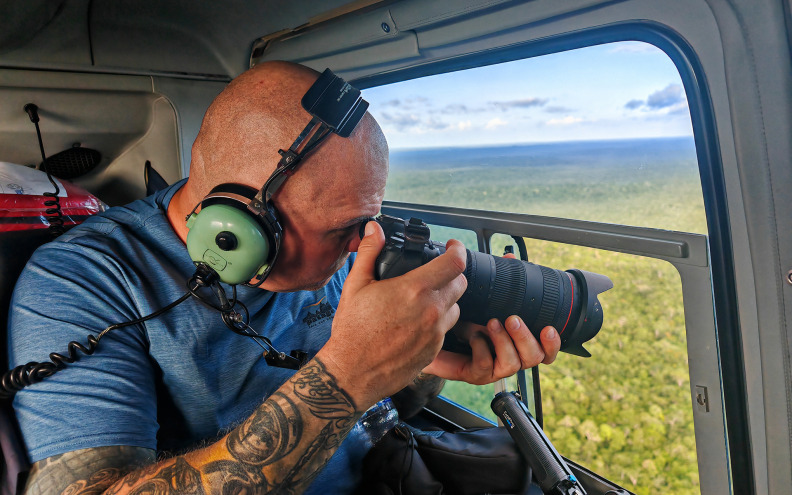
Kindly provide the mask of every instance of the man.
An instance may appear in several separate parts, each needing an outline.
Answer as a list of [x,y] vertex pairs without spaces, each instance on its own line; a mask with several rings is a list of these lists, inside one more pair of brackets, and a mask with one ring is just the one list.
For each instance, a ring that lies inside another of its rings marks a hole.
[[[403,276],[383,281],[373,280],[374,262],[385,241],[377,223],[368,222],[363,241],[358,236],[360,225],[380,210],[387,173],[387,144],[376,122],[367,114],[348,139],[333,135],[305,160],[274,197],[285,231],[280,257],[261,289],[239,287],[239,298],[250,310],[250,324],[282,350],[306,349],[312,359],[297,372],[266,366],[255,343],[226,330],[216,311],[193,299],[154,320],[107,334],[96,354],[79,360],[51,377],[16,394],[15,407],[34,466],[27,487],[27,493],[238,493],[349,492],[354,486],[362,453],[350,430],[361,414],[375,402],[408,387],[402,395],[424,398],[427,384],[435,395],[440,377],[484,384],[555,357],[561,342],[552,328],[544,329],[540,345],[516,316],[507,319],[507,329],[496,320],[484,327],[462,329],[474,350],[472,358],[440,351],[445,333],[458,321],[457,301],[464,291],[465,247],[451,240],[444,255]],[[18,283],[10,323],[12,364],[42,359],[45,354],[112,324],[148,314],[179,298],[194,268],[183,246],[188,232],[183,218],[217,184],[231,182],[260,188],[279,160],[277,150],[288,146],[310,118],[298,102],[318,76],[314,71],[288,63],[262,64],[235,79],[210,106],[194,145],[189,179],[153,196],[95,218],[38,251]],[[313,318],[306,316],[327,303],[336,310]],[[352,268],[349,252],[358,252]],[[156,452],[169,452],[157,463]],[[46,284],[47,296],[38,289]]]

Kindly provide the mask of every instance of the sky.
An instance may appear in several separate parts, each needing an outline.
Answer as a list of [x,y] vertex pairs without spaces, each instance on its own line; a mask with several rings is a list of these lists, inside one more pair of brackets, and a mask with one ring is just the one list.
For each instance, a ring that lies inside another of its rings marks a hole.
[[363,90],[363,96],[370,104],[369,110],[383,128],[391,149],[461,146],[658,137],[692,136],[692,131],[686,98],[678,71],[666,54],[652,45],[640,42],[618,42],[490,66],[422,78]]

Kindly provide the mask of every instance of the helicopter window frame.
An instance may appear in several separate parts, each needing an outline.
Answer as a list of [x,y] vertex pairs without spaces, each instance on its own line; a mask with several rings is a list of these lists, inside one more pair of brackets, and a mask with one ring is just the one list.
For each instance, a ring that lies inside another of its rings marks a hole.
[[663,51],[677,68],[687,97],[697,158],[708,231],[707,246],[717,341],[717,355],[724,414],[729,472],[727,476],[733,493],[754,494],[753,458],[748,428],[747,387],[740,324],[737,311],[737,288],[725,180],[712,100],[703,66],[691,45],[675,31],[655,21],[630,21],[522,43],[378,74],[362,77],[351,82],[362,89],[438,74],[491,65],[597,45],[623,41],[637,41],[650,44]]

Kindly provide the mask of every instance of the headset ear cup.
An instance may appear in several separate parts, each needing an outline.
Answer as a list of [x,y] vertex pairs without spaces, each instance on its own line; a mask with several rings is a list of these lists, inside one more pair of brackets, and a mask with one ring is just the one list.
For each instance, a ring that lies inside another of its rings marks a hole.
[[277,254],[280,238],[280,232],[272,230],[268,222],[255,215],[247,209],[247,203],[255,196],[256,190],[237,184],[223,184],[216,187],[202,200],[200,212],[192,214],[188,220],[187,248],[191,258],[196,263],[205,263],[216,271],[223,282],[230,284],[246,283],[264,273],[268,273]]

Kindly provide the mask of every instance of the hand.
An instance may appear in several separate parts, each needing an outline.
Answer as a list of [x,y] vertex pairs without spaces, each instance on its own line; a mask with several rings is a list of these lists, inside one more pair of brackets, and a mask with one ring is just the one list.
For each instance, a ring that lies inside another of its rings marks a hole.
[[[561,344],[560,338],[556,330],[549,325],[540,332],[540,344],[519,316],[513,315],[506,319],[506,326],[496,319],[491,319],[486,327],[462,321],[453,329],[463,340],[467,340],[472,350],[471,356],[445,351],[441,351],[433,362],[422,371],[448,379],[463,381],[474,384],[487,384],[515,374],[518,370],[534,367],[540,363],[549,364],[555,360]],[[508,254],[503,257],[515,258],[514,254]]]
[[480,385],[494,382],[500,379],[514,375],[518,370],[532,368],[540,363],[549,364],[555,360],[561,344],[557,331],[551,326],[545,327],[540,334],[540,344],[519,316],[513,315],[506,319],[506,328],[496,319],[490,320],[486,327],[469,323],[462,327],[472,350],[471,356],[445,351],[441,351],[432,363],[422,371],[445,378]]
[[334,318],[331,337],[318,355],[339,384],[353,400],[358,409],[364,409],[378,400],[402,389],[426,366],[433,360],[441,348],[445,333],[458,321],[459,309],[456,302],[466,290],[467,282],[463,275],[466,259],[465,247],[457,241],[450,241],[444,254],[402,276],[380,281],[374,279],[374,265],[385,241],[381,227],[375,222],[369,222],[366,227],[366,234],[358,249],[358,256],[344,285],[340,301]]

